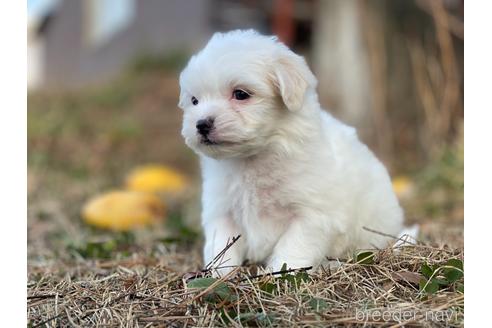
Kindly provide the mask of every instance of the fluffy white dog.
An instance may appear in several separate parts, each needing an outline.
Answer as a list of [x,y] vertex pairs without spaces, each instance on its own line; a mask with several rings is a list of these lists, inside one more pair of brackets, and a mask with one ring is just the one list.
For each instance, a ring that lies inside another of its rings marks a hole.
[[398,235],[402,228],[403,214],[393,190],[388,173],[384,166],[358,138],[355,129],[342,123],[320,108],[315,88],[317,82],[304,59],[291,51],[274,37],[263,36],[251,30],[215,34],[203,50],[193,56],[180,76],[181,91],[179,105],[184,111],[182,134],[186,142],[200,157],[203,177],[202,222],[205,233],[204,262],[208,263],[223,250],[233,236],[242,236],[226,253],[224,266],[240,265],[246,260],[263,263],[276,271],[285,263],[292,268],[321,265],[328,258],[342,257],[355,250],[386,246],[390,239],[364,229],[365,227],[391,235]]

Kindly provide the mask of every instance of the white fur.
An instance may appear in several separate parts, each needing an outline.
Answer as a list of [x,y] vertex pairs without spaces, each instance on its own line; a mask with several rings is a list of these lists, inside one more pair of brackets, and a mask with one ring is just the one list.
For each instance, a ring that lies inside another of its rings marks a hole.
[[[362,229],[366,227],[391,235],[397,235],[402,229],[403,214],[393,190],[387,171],[366,146],[358,140],[355,129],[342,123],[320,108],[316,92],[316,80],[302,57],[296,55],[274,37],[266,37],[249,30],[215,34],[204,49],[192,58],[180,76],[181,95],[179,105],[184,111],[182,134],[186,142],[200,157],[203,177],[202,222],[205,233],[204,262],[208,263],[223,249],[229,239],[240,234],[241,239],[226,252],[227,265],[241,265],[245,259],[263,263],[276,270],[286,263],[291,268],[320,265],[328,258],[342,257],[357,249],[385,247],[390,240],[386,237]],[[196,129],[196,121],[210,116],[215,117],[215,128],[209,136],[217,145],[202,144]],[[239,101],[232,98],[232,92],[236,87],[253,93],[250,99]],[[195,106],[190,102],[193,95],[200,102]]]

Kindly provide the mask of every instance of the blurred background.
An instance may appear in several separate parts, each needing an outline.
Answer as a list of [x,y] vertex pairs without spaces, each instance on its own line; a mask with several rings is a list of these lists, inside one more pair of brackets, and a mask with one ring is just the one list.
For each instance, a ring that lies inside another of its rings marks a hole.
[[[405,209],[407,222],[421,224],[422,240],[461,247],[463,243],[463,82],[464,0],[166,0],[28,0],[27,45],[28,49],[28,257],[31,265],[44,265],[51,259],[123,256],[141,248],[162,254],[178,248],[199,249],[199,177],[197,157],[185,146],[180,134],[182,112],[177,107],[179,93],[178,76],[191,54],[203,47],[214,32],[242,28],[253,28],[265,34],[275,34],[296,52],[304,55],[319,81],[318,91],[321,104],[335,116],[356,127],[360,137],[388,167],[396,190]],[[88,199],[107,191],[128,187],[128,176],[134,169],[150,163],[161,165],[185,185],[184,191],[175,192],[169,188],[162,197],[166,210],[160,223],[149,228],[113,232],[83,222],[81,212]]]

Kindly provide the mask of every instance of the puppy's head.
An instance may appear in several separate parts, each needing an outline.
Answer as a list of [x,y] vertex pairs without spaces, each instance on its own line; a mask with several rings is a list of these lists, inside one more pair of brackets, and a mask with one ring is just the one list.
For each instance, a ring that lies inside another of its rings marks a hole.
[[197,152],[213,158],[242,157],[250,156],[262,150],[276,133],[285,116],[301,111],[308,91],[313,93],[316,85],[316,80],[302,57],[295,54],[275,38],[261,35],[251,30],[215,34],[204,49],[192,57],[180,76],[180,85],[181,89],[179,105],[184,111],[182,134],[187,145]]

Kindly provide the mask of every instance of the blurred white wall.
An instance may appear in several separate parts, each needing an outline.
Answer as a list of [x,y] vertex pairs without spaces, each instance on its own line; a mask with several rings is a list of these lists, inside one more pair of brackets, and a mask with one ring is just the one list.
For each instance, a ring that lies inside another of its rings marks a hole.
[[43,80],[44,46],[43,39],[36,36],[35,31],[37,27],[37,23],[34,18],[28,18],[27,35],[27,86],[28,90],[32,90],[40,87]]
[[31,46],[28,56],[31,63],[29,67],[31,87],[41,87],[45,89],[73,89],[90,85],[104,83],[115,78],[124,71],[135,58],[144,55],[154,55],[163,56],[167,53],[193,51],[192,47],[200,45],[208,38],[212,30],[210,22],[210,0],[141,0],[59,0],[51,7],[38,16],[39,24],[33,25]]

